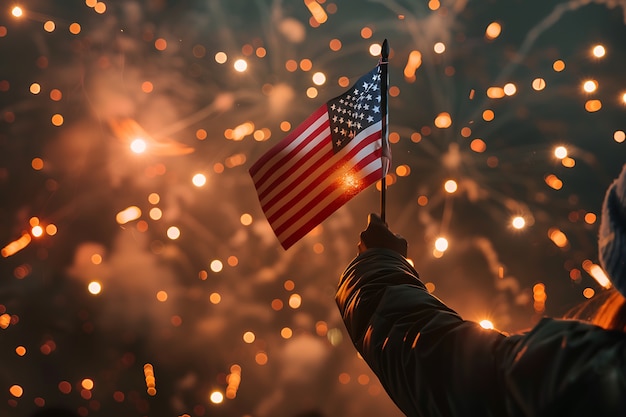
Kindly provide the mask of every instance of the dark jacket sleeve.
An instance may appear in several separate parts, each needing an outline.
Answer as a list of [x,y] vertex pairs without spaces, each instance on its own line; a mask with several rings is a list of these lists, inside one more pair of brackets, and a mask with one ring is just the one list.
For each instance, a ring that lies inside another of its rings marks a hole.
[[522,335],[506,336],[497,331],[484,329],[474,322],[466,321],[426,290],[414,268],[400,255],[387,249],[369,249],[355,258],[342,275],[336,298],[343,319],[354,345],[377,376],[392,399],[407,416],[576,416],[626,416],[625,349],[624,333],[607,331],[578,321],[542,320],[531,332]]

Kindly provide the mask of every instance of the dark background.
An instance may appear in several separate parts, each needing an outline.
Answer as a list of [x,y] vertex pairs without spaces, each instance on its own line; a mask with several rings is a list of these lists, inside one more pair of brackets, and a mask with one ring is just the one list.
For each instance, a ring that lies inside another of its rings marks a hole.
[[[599,215],[604,192],[626,159],[625,144],[613,138],[625,126],[626,12],[624,1],[444,1],[318,1],[329,19],[313,28],[309,10],[303,1],[109,1],[103,14],[79,1],[0,2],[0,247],[32,233],[32,224],[57,227],[13,254],[4,250],[0,266],[0,416],[26,416],[45,406],[64,405],[84,416],[400,416],[349,342],[332,298],[338,277],[353,255],[368,212],[379,211],[379,192],[371,186],[288,251],[283,251],[262,214],[246,168],[285,135],[279,124],[287,120],[293,129],[322,103],[346,90],[337,83],[343,75],[353,82],[378,63],[368,47],[387,38],[391,46],[389,111],[394,169],[388,190],[387,221],[410,241],[409,253],[424,281],[435,285],[435,294],[470,320],[490,319],[501,331],[512,332],[527,328],[544,315],[560,316],[585,299],[584,289],[603,290],[582,266],[586,260],[597,264],[597,221],[585,222],[586,213]],[[212,392],[225,393],[233,364],[242,368],[237,394],[217,405],[209,399]],[[412,80],[402,74],[412,50],[421,51],[423,61]],[[517,94],[498,99],[486,97],[487,88],[514,82]],[[325,72],[327,81],[312,99],[306,96],[313,72]],[[117,213],[136,205],[142,216],[122,225],[116,221]],[[568,169],[552,153],[557,145],[565,146],[576,165]],[[286,61],[311,59],[312,71],[287,71]],[[143,365],[153,365],[156,395],[148,395]],[[442,257],[433,256],[434,240],[445,235],[450,246]],[[440,130],[433,122],[440,112],[449,112],[453,125]],[[558,248],[548,236],[552,228],[567,235],[567,245]],[[145,153],[133,154],[129,145],[139,135],[148,143]],[[235,141],[229,132],[250,121],[255,128]],[[537,283],[545,285],[545,310],[534,304]],[[491,22],[501,23],[502,33],[489,41],[484,31]],[[514,215],[523,215],[528,225],[520,231],[509,226]],[[601,99],[602,110],[588,113],[584,106],[588,99]],[[544,179],[554,173],[564,184],[558,191],[548,186]],[[585,94],[581,84],[590,78],[598,81],[598,91]],[[448,195],[442,185],[448,179],[457,180],[459,191]],[[487,143],[483,154],[469,149],[475,137]],[[248,70],[239,74],[232,66],[239,57],[247,60]],[[607,56],[598,59],[590,53],[596,44],[605,45]],[[204,187],[193,186],[192,177],[199,172],[208,178]],[[101,293],[92,296],[86,287],[94,280],[102,285]],[[544,78],[547,87],[539,92],[531,87],[535,78]],[[272,132],[265,141],[254,140],[253,131]],[[432,52],[436,41],[447,45],[443,55]],[[15,3],[25,10],[19,19],[10,14]],[[394,170],[405,164],[411,175],[399,177]],[[339,52],[329,49],[332,38],[343,42]],[[220,50],[229,57],[223,65],[213,58]],[[82,26],[79,34],[71,34],[68,28],[75,21]],[[566,70],[555,72],[553,62],[563,59]],[[482,120],[486,108],[495,112],[494,121]],[[167,238],[172,225],[180,231],[179,239]],[[60,102],[49,97],[53,88],[63,93]],[[150,209],[161,208],[163,217],[152,219]],[[293,309],[288,302],[296,294],[302,303]],[[57,25],[52,33],[43,29],[48,19]],[[54,114],[63,115],[63,125],[52,125]],[[368,40],[360,34],[365,26],[374,32]],[[168,42],[165,50],[156,49],[157,38]],[[28,91],[34,82],[42,87],[38,95]],[[253,343],[243,341],[245,332],[254,332]],[[93,380],[93,389],[82,388],[84,379]],[[154,86],[151,92],[141,90],[147,80]],[[43,160],[43,168],[33,168],[34,158]],[[470,137],[460,135],[463,127],[472,128]],[[254,54],[258,47],[266,48],[265,57]],[[156,204],[148,199],[153,192],[161,197]],[[291,337],[280,336],[282,328],[290,328]],[[156,298],[161,290],[168,295],[164,302]],[[420,196],[428,197],[427,205],[417,204]],[[122,129],[111,126],[125,119]]]

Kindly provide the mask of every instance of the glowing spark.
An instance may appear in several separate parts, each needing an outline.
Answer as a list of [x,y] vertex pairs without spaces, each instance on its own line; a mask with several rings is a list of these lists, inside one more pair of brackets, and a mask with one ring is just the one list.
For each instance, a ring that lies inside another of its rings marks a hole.
[[433,48],[434,52],[438,54],[442,54],[445,52],[446,48],[445,44],[442,42],[436,42]]
[[511,96],[517,93],[517,88],[515,84],[511,83],[506,83],[503,89],[505,94],[508,96]]
[[172,226],[168,228],[167,233],[168,238],[172,239],[170,240],[175,240],[179,238],[181,234],[181,233],[178,227]]
[[247,70],[248,66],[247,62],[243,59],[239,59],[235,61],[233,65],[234,69],[238,72],[244,72]]
[[298,309],[301,305],[302,300],[300,295],[298,294],[292,294],[289,299],[288,303],[291,308],[294,309]]
[[13,255],[26,247],[31,241],[31,235],[25,232],[21,237],[5,246],[1,251],[1,255],[5,258]]
[[559,147],[555,148],[554,153],[555,157],[559,159],[563,159],[567,157],[568,153],[567,149],[563,146],[557,146]]
[[511,223],[514,228],[520,230],[524,228],[526,223],[524,218],[520,216],[518,216],[513,218],[512,223]]
[[192,179],[192,183],[197,187],[201,187],[205,185],[207,181],[207,179],[205,175],[200,173],[196,174],[195,174]]
[[121,225],[137,219],[141,217],[141,210],[136,206],[131,206],[121,211],[116,215],[116,219],[117,223]]
[[436,117],[435,122],[434,121],[436,127],[443,129],[444,128],[448,128],[452,125],[452,120],[450,114],[446,112],[442,112]]
[[566,235],[560,230],[555,228],[551,228],[548,232],[548,236],[553,242],[557,247],[562,248],[566,247],[568,243],[568,240]]
[[494,329],[494,325],[493,324],[490,320],[484,319],[479,322],[479,324],[482,328],[487,329]]
[[244,333],[242,337],[245,343],[250,344],[254,342],[256,338],[255,334],[253,332],[249,331],[248,331]]
[[216,273],[221,272],[223,269],[223,263],[219,260],[213,260],[210,265],[211,270]]
[[240,216],[240,220],[241,224],[245,226],[249,226],[252,222],[253,219],[251,215],[247,213],[245,213]]
[[11,12],[13,16],[18,18],[23,16],[23,10],[21,7],[17,6],[14,6]]
[[407,63],[404,69],[404,76],[409,79],[415,77],[416,70],[421,66],[422,62],[422,55],[418,50],[413,50],[409,55]]
[[435,249],[441,252],[445,252],[448,248],[449,244],[447,239],[443,237],[438,237],[435,242]]
[[501,25],[497,22],[492,22],[487,27],[485,32],[485,36],[488,40],[492,40],[496,38],[501,34],[501,29],[502,31]]
[[130,145],[130,149],[136,154],[140,154],[146,151],[147,147],[147,144],[145,140],[140,138],[137,138],[132,141]]
[[369,48],[369,53],[373,56],[378,56],[380,55],[382,50],[382,46],[379,44],[374,43],[376,44],[371,44]]
[[93,281],[88,284],[88,290],[91,294],[96,295],[100,294],[102,289],[100,282]]
[[44,229],[39,225],[35,226],[31,229],[31,234],[35,237],[40,237],[43,235],[44,231]]
[[313,83],[319,86],[324,84],[326,81],[326,77],[324,73],[320,72],[316,72],[313,76],[312,79]]
[[592,52],[595,57],[600,58],[604,57],[606,53],[606,50],[603,45],[597,45],[593,48]]
[[588,80],[584,82],[583,86],[583,90],[588,93],[591,93],[597,90],[598,86],[598,85],[597,81],[593,80]]
[[147,393],[151,396],[152,396],[156,395],[156,383],[153,366],[149,363],[144,364],[144,375],[147,388]]
[[611,288],[611,283],[608,277],[605,272],[600,266],[596,264],[592,264],[586,267],[585,263],[583,266],[588,273],[604,288]]
[[230,399],[234,399],[235,397],[241,381],[241,367],[236,364],[231,366],[230,373],[227,378],[228,385],[226,391],[226,398]]
[[222,393],[218,391],[215,391],[210,394],[210,401],[215,404],[220,404],[223,402],[224,398],[223,394]]
[[452,180],[449,180],[445,182],[444,187],[445,191],[451,194],[457,191],[458,187],[458,185],[456,181]]
[[322,24],[327,21],[328,17],[325,11],[319,3],[315,0],[304,0],[305,5],[309,10],[313,18],[318,24]]

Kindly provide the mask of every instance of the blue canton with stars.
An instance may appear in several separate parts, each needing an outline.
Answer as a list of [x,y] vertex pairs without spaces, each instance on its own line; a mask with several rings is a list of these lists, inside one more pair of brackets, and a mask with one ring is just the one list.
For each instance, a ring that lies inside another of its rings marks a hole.
[[336,154],[342,149],[360,132],[370,126],[382,120],[381,103],[381,80],[380,67],[378,66],[363,76],[345,93],[327,102],[328,113],[329,115],[333,150]]

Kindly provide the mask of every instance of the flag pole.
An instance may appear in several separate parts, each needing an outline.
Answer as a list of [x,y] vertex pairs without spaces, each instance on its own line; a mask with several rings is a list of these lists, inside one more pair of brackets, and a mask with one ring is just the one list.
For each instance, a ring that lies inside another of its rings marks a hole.
[[381,211],[380,216],[383,222],[385,222],[386,212],[386,176],[387,176],[390,163],[390,151],[389,146],[387,125],[388,111],[388,99],[387,95],[388,91],[388,68],[389,46],[387,39],[385,39],[382,45],[380,65],[381,67],[381,111],[382,115],[381,128],[382,143],[381,154],[382,173],[381,184]]

